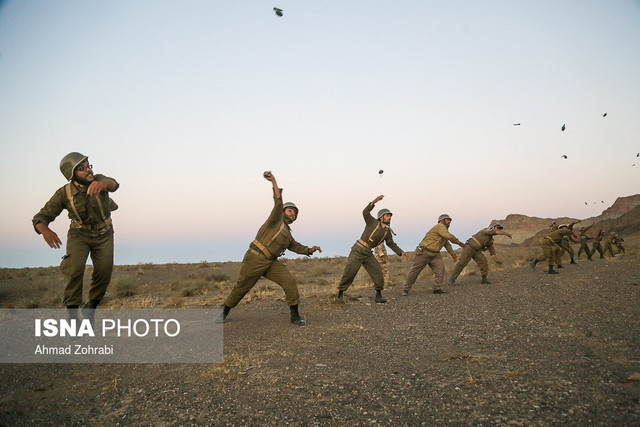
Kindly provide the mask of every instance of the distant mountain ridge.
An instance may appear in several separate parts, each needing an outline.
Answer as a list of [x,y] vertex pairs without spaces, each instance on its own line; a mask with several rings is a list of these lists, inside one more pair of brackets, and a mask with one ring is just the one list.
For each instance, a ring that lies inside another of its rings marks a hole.
[[603,211],[601,215],[581,220],[567,217],[549,218],[530,217],[522,214],[510,214],[504,219],[498,220],[513,237],[512,244],[518,244],[524,246],[537,245],[542,237],[548,233],[550,223],[554,221],[559,224],[567,224],[580,221],[575,227],[576,231],[583,227],[593,226],[587,234],[593,237],[599,229],[604,228],[607,232],[614,231],[622,235],[640,232],[640,194],[630,196],[619,197],[610,207]]

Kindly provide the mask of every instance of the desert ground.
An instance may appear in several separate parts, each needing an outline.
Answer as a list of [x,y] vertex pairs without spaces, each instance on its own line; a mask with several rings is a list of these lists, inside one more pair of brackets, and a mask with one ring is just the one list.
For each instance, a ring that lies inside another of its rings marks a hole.
[[[387,304],[374,304],[374,292],[365,272],[361,270],[344,303],[333,300],[345,257],[284,260],[298,281],[302,299],[299,310],[308,323],[307,327],[292,326],[280,287],[263,279],[237,308],[233,309],[224,327],[224,363],[215,364],[1,364],[0,425],[470,425],[640,425],[640,237],[626,238],[626,253],[589,262],[584,255],[572,266],[567,257],[559,275],[548,275],[544,264],[533,270],[527,265],[539,249],[497,245],[501,266],[490,260],[490,285],[481,285],[478,269],[472,261],[454,286],[445,286],[446,296],[431,293],[432,274],[427,267],[407,298],[401,295],[403,281],[412,261],[390,256],[392,282],[386,289]],[[234,282],[240,263],[205,263],[117,266],[103,307],[108,308],[207,308],[219,306]],[[5,308],[59,308],[62,278],[57,268],[0,269],[0,305]],[[445,255],[448,272],[453,260]]]

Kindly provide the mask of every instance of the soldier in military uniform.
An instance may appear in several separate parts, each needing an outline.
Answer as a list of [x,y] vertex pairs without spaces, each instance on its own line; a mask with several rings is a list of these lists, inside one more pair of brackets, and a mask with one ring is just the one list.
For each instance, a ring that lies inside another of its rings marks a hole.
[[615,257],[615,255],[613,251],[613,249],[617,244],[617,235],[615,232],[611,232],[605,243],[602,254],[602,258],[607,252],[608,251],[610,253],[611,257]]
[[402,295],[407,296],[421,271],[428,265],[434,273],[435,279],[433,289],[433,294],[443,294],[448,293],[441,288],[444,278],[445,268],[441,253],[443,247],[449,252],[455,263],[458,259],[452,248],[450,242],[458,245],[465,249],[467,246],[450,233],[448,230],[452,220],[448,214],[441,214],[438,219],[438,223],[427,232],[425,236],[416,249],[413,263],[406,280]]
[[46,243],[52,248],[60,248],[63,242],[49,226],[65,208],[71,221],[67,236],[66,253],[62,258],[61,268],[65,281],[63,296],[63,305],[67,307],[70,319],[78,319],[78,307],[83,304],[83,279],[87,257],[91,255],[93,266],[93,272],[89,289],[89,297],[82,307],[83,316],[93,322],[95,309],[104,297],[111,279],[114,261],[114,245],[111,212],[118,207],[109,197],[109,192],[115,192],[120,185],[112,178],[99,174],[94,175],[92,167],[88,161],[88,157],[73,151],[62,158],[59,167],[64,177],[70,182],[58,189],[41,210],[33,217],[32,221],[35,231],[43,236]]
[[488,228],[481,230],[466,241],[466,246],[462,251],[460,256],[454,267],[448,282],[449,285],[454,285],[457,278],[468,263],[473,259],[479,267],[481,272],[482,277],[481,284],[491,284],[487,278],[489,267],[487,260],[482,252],[488,250],[491,256],[496,263],[501,264],[502,262],[497,257],[493,243],[493,236],[498,235],[504,235],[512,238],[511,234],[503,231],[503,226],[496,222],[492,222]]
[[385,303],[386,299],[382,297],[381,291],[383,290],[385,281],[383,276],[382,269],[380,265],[372,253],[372,249],[384,242],[390,248],[397,254],[406,257],[407,255],[393,240],[393,233],[390,227],[391,218],[393,214],[387,209],[381,209],[377,214],[377,219],[370,214],[376,203],[381,200],[384,196],[380,195],[366,206],[363,211],[363,215],[366,225],[361,237],[352,247],[338,287],[338,293],[337,300],[342,301],[344,292],[349,288],[356,276],[361,266],[363,266],[369,274],[374,283],[376,292],[375,303]]
[[547,259],[549,260],[549,267],[548,274],[558,274],[558,272],[553,269],[553,264],[556,257],[553,247],[558,245],[564,236],[568,236],[574,243],[580,243],[577,237],[573,232],[573,231],[565,226],[561,226],[555,230],[550,232],[541,242],[542,255],[539,256],[530,263],[531,268],[534,269],[538,262],[541,262]]
[[595,256],[596,250],[600,255],[600,259],[604,258],[604,253],[603,249],[601,245],[601,241],[604,236],[606,233],[604,229],[601,229],[599,233],[595,237],[591,253],[593,257],[594,254]]
[[615,236],[617,236],[616,241],[616,247],[618,251],[618,253],[625,253],[625,249],[623,245],[624,239],[618,235]]
[[288,202],[283,204],[282,191],[278,186],[274,175],[270,173],[265,173],[265,178],[272,183],[274,202],[274,206],[268,218],[258,231],[256,237],[245,254],[236,283],[224,302],[223,311],[215,320],[218,324],[224,322],[231,309],[236,306],[253,287],[262,276],[274,282],[283,288],[288,306],[290,307],[291,321],[294,325],[303,326],[307,323],[300,317],[298,307],[300,299],[296,281],[289,271],[278,259],[287,249],[298,254],[309,256],[317,251],[322,252],[319,246],[308,247],[299,243],[293,238],[289,225],[297,219],[299,211],[295,204]]
[[588,260],[592,260],[592,253],[588,245],[588,240],[593,240],[593,238],[587,237],[586,233],[593,225],[593,224],[586,227],[581,227],[579,231],[580,231],[579,239],[581,245],[577,253],[577,256],[579,259],[583,251],[587,254]]

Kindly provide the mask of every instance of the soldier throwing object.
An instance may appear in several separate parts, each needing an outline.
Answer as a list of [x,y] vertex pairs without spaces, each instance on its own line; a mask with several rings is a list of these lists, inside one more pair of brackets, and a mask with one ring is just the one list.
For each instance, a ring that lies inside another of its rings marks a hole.
[[538,262],[541,262],[548,258],[549,261],[548,274],[558,274],[558,272],[553,269],[553,263],[555,258],[554,247],[558,245],[564,236],[568,236],[574,243],[579,243],[579,241],[571,229],[562,226],[556,230],[550,232],[541,242],[541,247],[543,254],[541,255],[530,263],[531,268],[534,269]]
[[381,292],[384,288],[384,279],[382,269],[380,265],[372,253],[372,249],[384,242],[397,254],[406,257],[407,255],[393,240],[390,224],[392,213],[387,209],[381,209],[377,215],[377,219],[370,214],[376,203],[381,200],[384,196],[380,195],[366,206],[363,211],[363,215],[366,225],[361,237],[352,247],[338,287],[339,291],[337,298],[338,301],[342,301],[344,292],[349,288],[356,276],[361,266],[363,266],[369,274],[374,283],[376,291],[375,303],[385,303],[386,299],[382,297]]
[[577,255],[578,259],[583,251],[587,254],[588,260],[592,260],[592,253],[588,246],[588,240],[593,240],[593,238],[586,236],[586,232],[593,226],[593,224],[587,227],[580,227],[580,235],[579,237],[581,245],[578,251]]
[[592,247],[591,256],[595,255],[596,251],[600,254],[600,259],[604,258],[604,251],[601,245],[601,241],[605,234],[605,230],[601,229],[599,233],[596,236]]
[[448,293],[441,289],[444,278],[445,268],[440,251],[443,245],[452,257],[455,263],[458,259],[457,255],[453,251],[450,242],[454,243],[464,248],[467,246],[448,231],[452,218],[447,214],[441,214],[438,219],[438,223],[427,232],[425,236],[416,249],[413,264],[408,274],[402,295],[407,296],[409,291],[415,282],[420,273],[428,264],[434,273],[435,279],[433,289],[433,294],[443,294]]
[[493,235],[504,235],[512,238],[511,234],[503,231],[503,227],[498,222],[492,222],[489,227],[480,231],[466,241],[466,246],[462,251],[459,259],[456,263],[451,274],[448,284],[453,285],[465,266],[466,266],[472,258],[480,268],[482,276],[481,284],[492,284],[487,279],[489,268],[487,260],[482,251],[489,250],[490,255],[497,264],[503,263],[497,258],[493,243]]
[[114,252],[113,230],[111,212],[117,209],[117,205],[109,198],[109,192],[115,192],[120,186],[114,179],[99,174],[95,175],[88,161],[88,157],[76,152],[72,152],[63,157],[60,163],[60,170],[69,183],[58,189],[41,210],[33,217],[32,222],[37,233],[42,235],[47,244],[52,248],[60,248],[62,242],[56,233],[48,227],[65,208],[71,221],[67,236],[66,253],[62,258],[61,270],[65,279],[63,303],[67,308],[70,319],[78,319],[78,308],[82,303],[83,279],[87,257],[91,255],[93,270],[89,291],[89,300],[82,306],[83,316],[93,322],[95,309],[104,297],[112,276]]
[[307,323],[299,315],[298,306],[300,298],[295,279],[278,258],[287,249],[296,253],[310,256],[316,251],[323,252],[319,246],[314,246],[310,248],[299,243],[293,238],[289,225],[296,220],[299,212],[295,204],[288,202],[283,204],[282,197],[282,190],[278,187],[275,177],[270,173],[263,176],[272,183],[273,188],[274,206],[269,217],[258,231],[256,237],[245,254],[236,284],[224,301],[223,312],[214,320],[218,323],[223,323],[229,313],[253,287],[262,276],[269,279],[282,287],[285,293],[286,301],[290,308],[292,324],[303,326]]

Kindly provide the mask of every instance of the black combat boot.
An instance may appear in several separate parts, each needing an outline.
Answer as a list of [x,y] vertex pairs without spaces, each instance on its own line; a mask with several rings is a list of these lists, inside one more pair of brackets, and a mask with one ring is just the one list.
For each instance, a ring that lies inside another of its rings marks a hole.
[[558,264],[557,267],[558,269],[563,268],[565,268],[560,264]]
[[560,273],[554,270],[552,265],[549,265],[548,275],[549,274],[558,274]]
[[375,302],[378,303],[386,303],[387,301],[386,299],[382,297],[381,292],[381,290],[376,290]]
[[487,275],[482,275],[481,285],[482,284],[490,284],[492,283],[487,280]]
[[339,290],[338,294],[336,298],[336,301],[341,302],[343,302],[343,295],[344,291],[343,290]]
[[223,305],[223,311],[216,317],[214,321],[218,324],[222,324],[225,320],[229,313],[231,309],[231,308],[225,305]]
[[537,259],[533,259],[535,260],[531,261],[530,265],[532,269],[535,269],[536,265],[537,265],[538,261]]
[[298,305],[292,305],[294,306],[290,306],[291,318],[291,323],[292,323],[299,326],[304,326],[306,325],[306,321],[300,317],[299,313],[298,312]]
[[89,300],[83,305],[81,310],[83,319],[87,319],[90,323],[93,330],[94,328],[95,316],[95,312],[101,300]]
[[574,260],[574,259],[572,256],[570,264],[577,264]]

